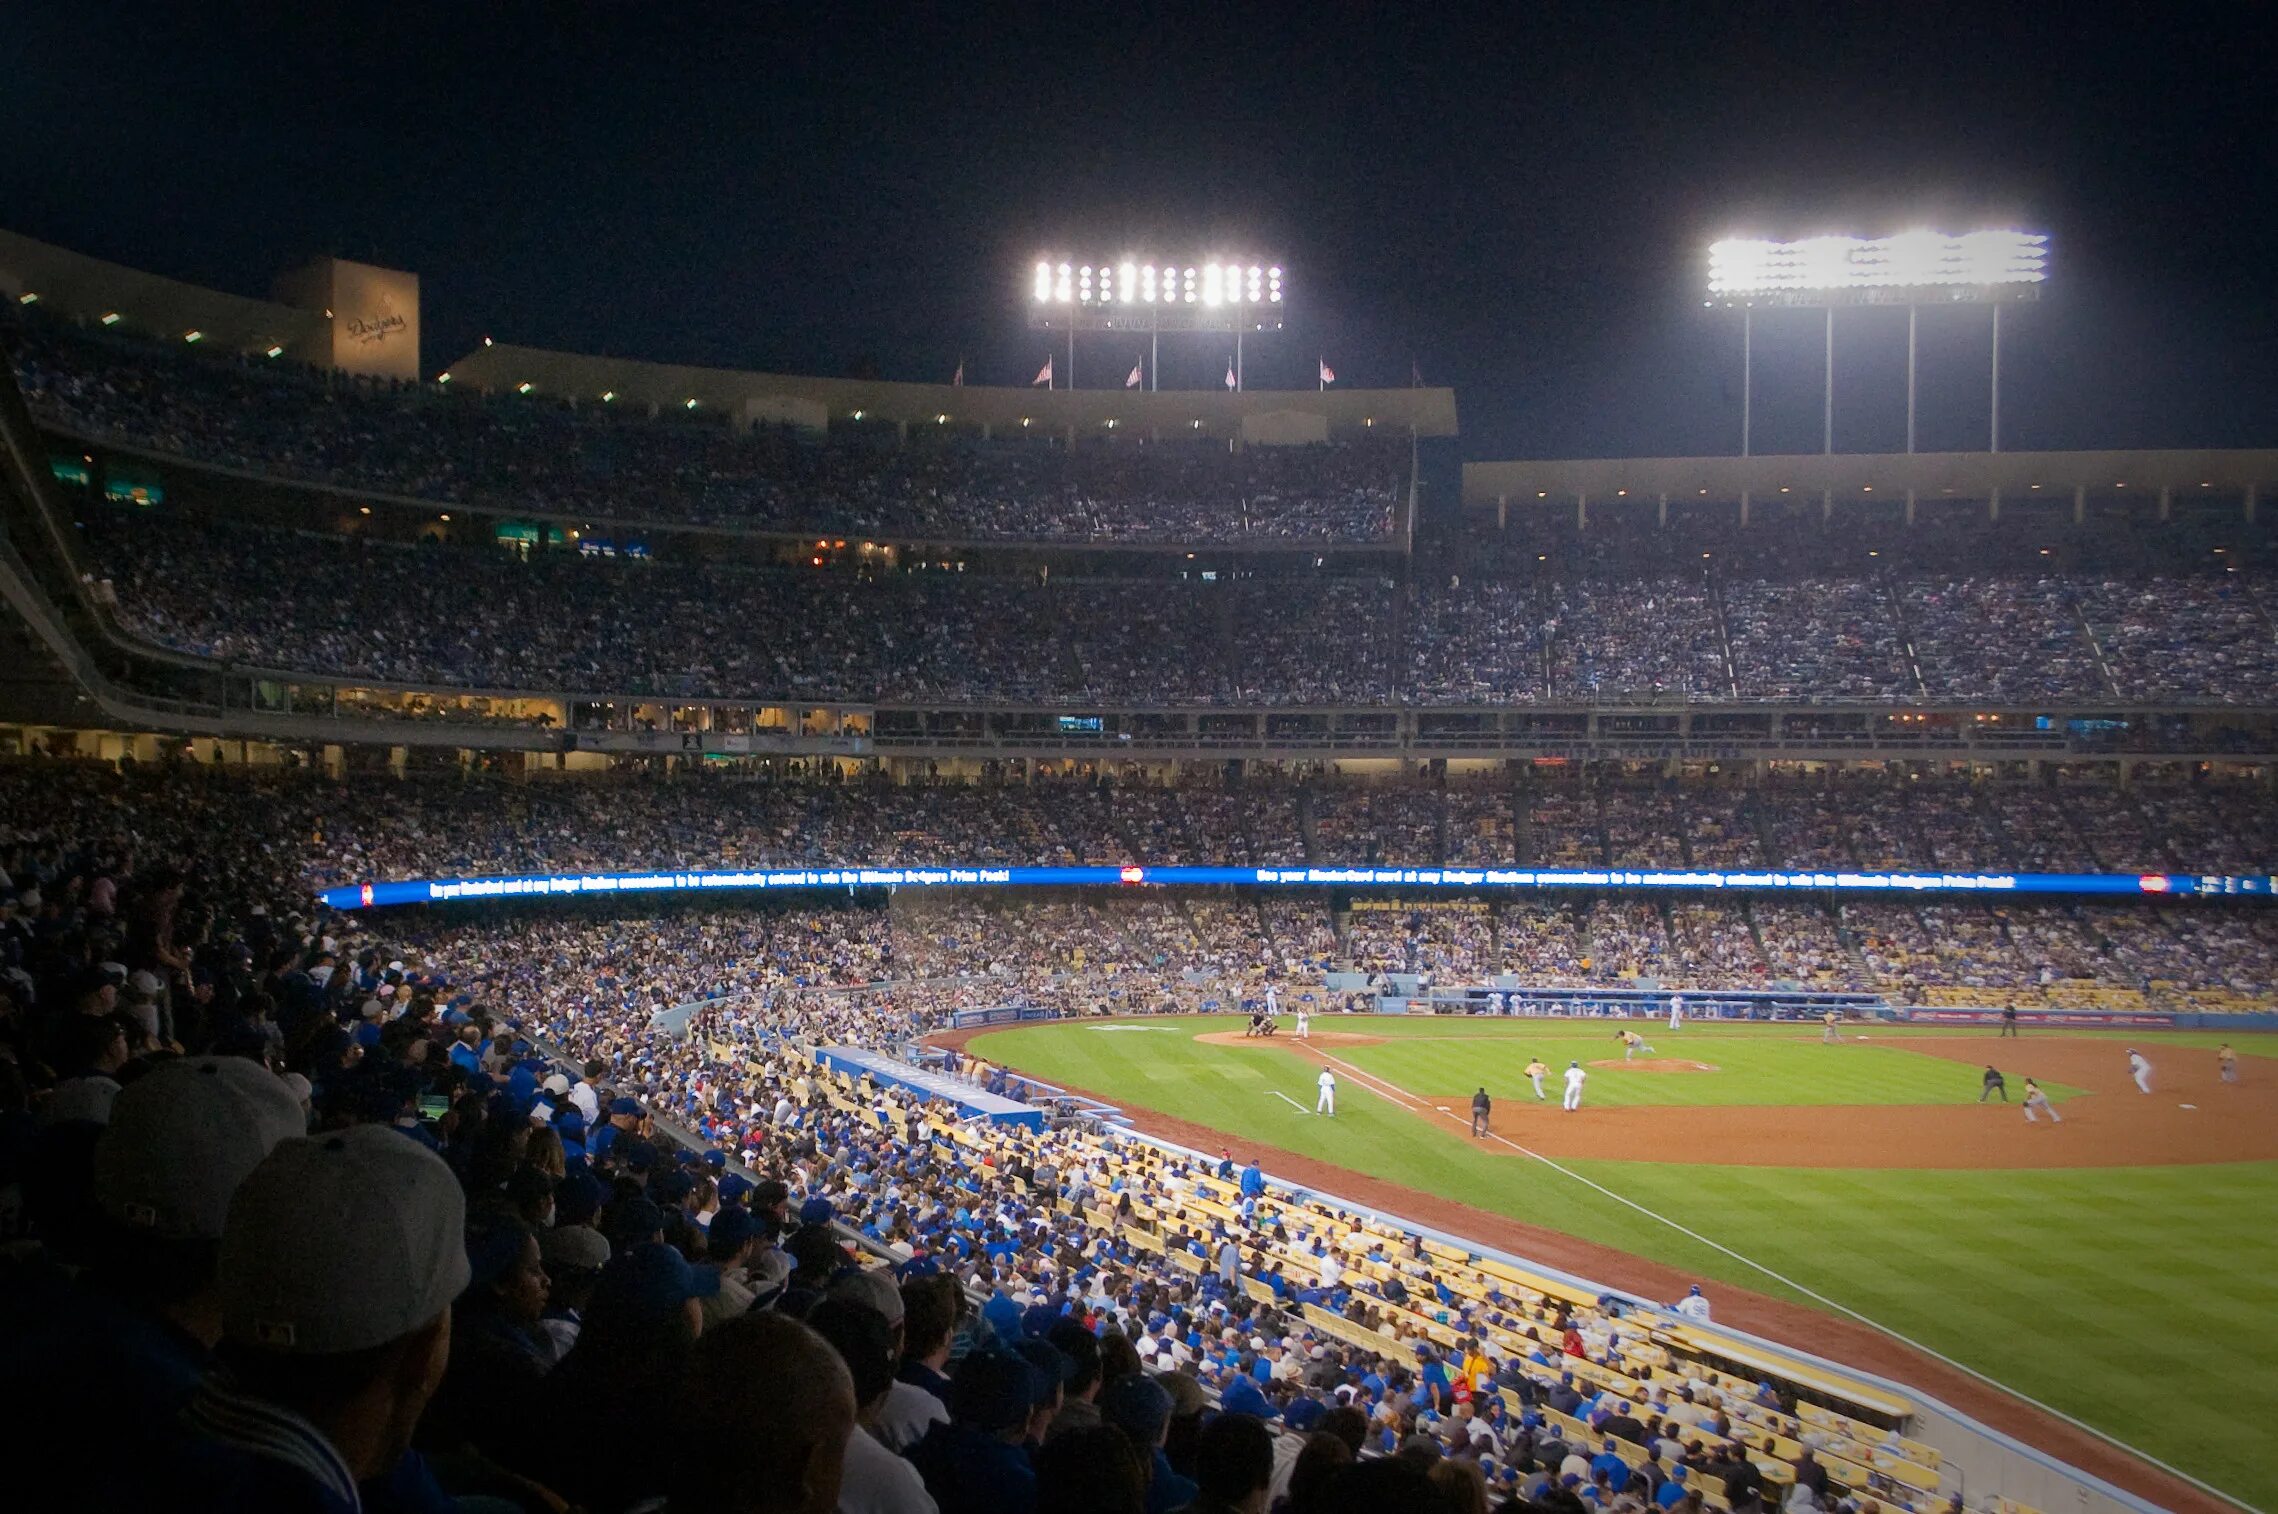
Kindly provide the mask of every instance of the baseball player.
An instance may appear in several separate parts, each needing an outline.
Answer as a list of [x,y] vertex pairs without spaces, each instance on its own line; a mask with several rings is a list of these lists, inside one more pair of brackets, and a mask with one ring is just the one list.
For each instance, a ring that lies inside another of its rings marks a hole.
[[1989,1064],[1984,1071],[1979,1102],[1984,1103],[1994,1094],[1998,1092],[2003,1102],[2009,1102],[2003,1075],[1996,1068]]
[[1301,1003],[1296,1013],[1295,1022],[1295,1038],[1302,1040],[1309,1039],[1310,1011]]
[[1668,1030],[1675,1032],[1681,1028],[1684,1016],[1685,1002],[1681,994],[1673,994],[1669,1002]]
[[2028,1122],[2037,1122],[2037,1113],[2045,1113],[2052,1123],[2062,1123],[2062,1118],[2032,1077],[2025,1079],[2023,1102],[2023,1111]]
[[2018,1012],[2014,1001],[2005,1004],[2001,1013],[2001,1026],[1998,1036],[2002,1038],[2015,1038],[2019,1036]]
[[2237,1057],[2233,1048],[2227,1042],[2219,1045],[2216,1054],[2218,1060],[2220,1081],[2227,1083],[2236,1083],[2238,1079]]
[[1264,1012],[1269,1020],[1276,1016],[1278,1012],[1278,1002],[1276,986],[1270,982],[1265,985],[1264,994]]
[[1633,1059],[1635,1054],[1641,1050],[1650,1054],[1655,1050],[1643,1040],[1642,1036],[1631,1030],[1623,1029],[1617,1033],[1617,1038],[1623,1045],[1625,1062]]
[[1488,1131],[1491,1109],[1491,1099],[1482,1085],[1475,1094],[1471,1103],[1471,1134],[1476,1137],[1484,1136]]
[[1587,1076],[1578,1061],[1572,1061],[1564,1074],[1564,1093],[1562,1107],[1565,1112],[1573,1112],[1581,1107],[1583,1086]]
[[1549,1071],[1548,1066],[1537,1057],[1531,1058],[1523,1073],[1529,1080],[1538,1101],[1546,1101],[1547,1097],[1543,1085],[1543,1080]]
[[1318,1092],[1315,1112],[1333,1117],[1335,1112],[1335,1095],[1337,1083],[1332,1071],[1324,1066],[1317,1080]]
[[2151,1083],[2152,1065],[2137,1049],[2129,1048],[2127,1053],[2131,1077],[2141,1093],[2148,1095],[2152,1092]]
[[1838,1044],[1841,1038],[1838,1029],[1839,1017],[1836,1011],[1830,1009],[1823,1014],[1823,1044]]

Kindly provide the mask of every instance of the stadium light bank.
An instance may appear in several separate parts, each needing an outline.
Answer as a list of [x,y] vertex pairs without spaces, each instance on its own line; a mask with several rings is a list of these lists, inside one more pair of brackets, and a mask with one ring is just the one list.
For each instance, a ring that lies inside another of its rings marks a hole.
[[1095,263],[1042,255],[1034,261],[1029,282],[1030,325],[1036,329],[1065,329],[1068,335],[1066,386],[1074,387],[1076,331],[1144,332],[1150,341],[1145,377],[1147,389],[1156,390],[1160,335],[1165,332],[1231,332],[1235,337],[1231,388],[1242,388],[1242,340],[1245,332],[1279,330],[1283,324],[1288,284],[1284,267],[1268,258],[1219,256],[1168,264],[1136,256]]
[[1751,455],[1752,313],[1757,306],[1818,308],[1825,311],[1825,382],[1823,398],[1823,452],[1831,454],[1834,380],[1833,309],[1838,305],[1904,305],[1908,308],[1906,452],[1916,451],[1916,335],[1918,307],[1927,304],[1986,304],[1992,307],[1989,451],[1999,451],[2000,311],[2005,302],[2036,299],[2048,276],[2048,236],[2039,233],[1993,229],[1957,234],[1915,230],[1881,238],[1824,236],[1789,242],[1735,237],[1717,241],[1708,248],[1708,306],[1739,307],[1743,313],[1742,456]]

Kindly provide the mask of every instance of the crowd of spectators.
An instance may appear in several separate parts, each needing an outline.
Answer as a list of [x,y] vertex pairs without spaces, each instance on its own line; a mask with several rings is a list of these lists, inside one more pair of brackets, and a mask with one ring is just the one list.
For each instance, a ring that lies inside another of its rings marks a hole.
[[[14,1198],[6,1310],[14,1357],[43,1388],[17,1421],[43,1444],[76,1445],[128,1426],[136,1453],[82,1466],[73,1499],[89,1509],[619,1510],[650,1506],[763,1511],[1264,1508],[1475,1514],[1491,1495],[1554,1510],[1698,1509],[1707,1488],[1743,1511],[1805,1494],[1929,1512],[1928,1451],[1656,1344],[1622,1301],[1538,1292],[1426,1248],[1421,1235],[1270,1184],[1232,1159],[1197,1160],[1087,1129],[957,1125],[905,1092],[837,1089],[800,1048],[822,1042],[901,1049],[1017,944],[958,904],[918,912],[823,907],[501,910],[370,919],[309,909],[297,887],[326,838],[282,785],[210,773],[118,773],[48,762],[0,775],[0,1116],[12,1129],[0,1182]],[[1113,929],[1178,961],[1253,932],[1265,916],[1216,898],[1144,901]],[[1475,926],[1425,924],[1424,936],[1458,942]],[[1083,936],[1062,913],[1037,934]],[[678,1027],[657,1010],[700,1003]]]
[[[2118,686],[2107,684],[2086,631],[2015,611],[2021,597],[2046,607],[2046,584],[1921,585],[1912,662],[1888,584],[1867,580],[1722,580],[1722,628],[1700,578],[1572,580],[1543,587],[1460,581],[1401,590],[1384,578],[1303,568],[1264,577],[1135,579],[926,572],[865,573],[719,558],[611,558],[326,534],[105,508],[84,511],[81,539],[91,574],[109,581],[123,628],[160,647],[252,667],[457,688],[684,697],[959,703],[1234,705],[1505,705],[1615,699],[1866,701],[2126,698],[2263,703],[2278,695],[2278,636],[2243,586],[2208,602],[2181,591],[2169,615],[2152,594],[2107,595],[2116,608],[2097,634]],[[245,583],[248,593],[214,594],[214,583]]]
[[2,332],[25,396],[40,419],[84,435],[286,478],[450,504],[471,503],[565,516],[930,541],[1288,545],[1374,543],[1391,537],[1410,466],[1406,442],[1389,437],[1329,445],[1244,448],[1197,441],[1058,444],[921,437],[908,446],[874,434],[826,441],[685,411],[661,418],[617,414],[598,404],[575,408],[549,397],[459,395],[425,387],[372,386],[280,366],[73,332],[43,323]]

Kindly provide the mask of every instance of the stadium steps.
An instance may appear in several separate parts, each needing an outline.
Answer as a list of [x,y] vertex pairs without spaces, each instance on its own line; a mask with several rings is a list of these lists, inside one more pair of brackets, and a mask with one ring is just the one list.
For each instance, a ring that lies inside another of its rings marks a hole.
[[2066,601],[2076,626],[2089,647],[2098,670],[2108,693],[2115,698],[2125,697],[2101,643],[2076,596],[2068,595]]
[[1591,792],[1594,818],[1593,831],[1598,859],[1601,866],[1609,867],[1613,865],[1612,849],[1607,821],[1605,795],[1603,785],[1593,782]]
[[1895,575],[1887,573],[1880,575],[1882,589],[1889,603],[1894,623],[1897,629],[1906,672],[1914,694],[1926,700],[1930,697],[1917,653],[1911,623],[1907,614],[1901,586]]
[[1713,570],[1704,570],[1704,582],[1716,629],[1719,650],[1728,696],[1735,699],[1740,697],[1737,681],[1737,674],[1725,610],[1722,602],[1720,581]]

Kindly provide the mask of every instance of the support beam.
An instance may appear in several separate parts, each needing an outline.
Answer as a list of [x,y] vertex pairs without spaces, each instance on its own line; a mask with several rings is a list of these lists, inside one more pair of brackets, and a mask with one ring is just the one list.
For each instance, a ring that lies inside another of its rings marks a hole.
[[1576,499],[1576,530],[1587,529],[1587,498],[1586,493],[1578,493]]
[[1658,525],[1665,529],[1667,525],[1669,497],[1665,491],[1659,495],[1658,514]]
[[1747,491],[1742,491],[1740,498],[1739,523],[1743,528],[1749,525],[1751,511],[1751,494]]
[[1915,490],[1909,489],[1906,495],[1904,521],[1907,526],[1911,527],[1916,524],[1917,512],[1917,498]]
[[2085,523],[2086,490],[2084,484],[2076,484],[2073,497],[2073,524],[2078,527]]
[[1999,489],[1995,488],[1990,493],[1988,504],[1988,521],[1996,524],[2000,516],[2001,493]]
[[2243,514],[2245,522],[2250,525],[2255,523],[2258,503],[2258,485],[2250,482],[2245,488],[2243,503]]
[[2159,493],[2158,502],[2157,519],[2163,523],[2171,520],[2172,508],[2172,486],[2162,485]]

